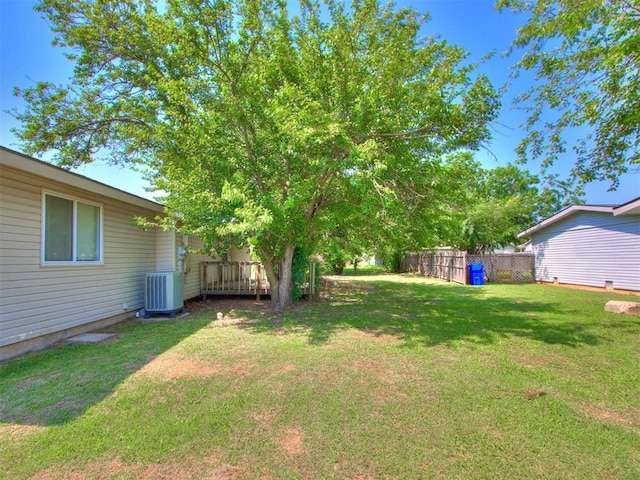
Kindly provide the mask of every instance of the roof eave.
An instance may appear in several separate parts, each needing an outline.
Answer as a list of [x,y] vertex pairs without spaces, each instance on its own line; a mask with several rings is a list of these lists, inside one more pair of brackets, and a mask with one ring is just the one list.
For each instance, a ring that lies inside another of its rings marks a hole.
[[614,216],[625,215],[640,215],[640,197],[638,197],[624,204],[618,206],[614,208],[613,213]]
[[79,174],[65,170],[59,167],[0,145],[0,153],[5,152],[8,154],[0,154],[0,164],[18,170],[50,179],[67,186],[84,190],[160,213],[164,212],[164,207],[158,203],[102,183]]
[[566,208],[553,216],[548,218],[528,229],[517,234],[517,238],[521,238],[526,237],[555,223],[579,211],[585,211],[609,213],[614,211],[614,206],[576,205],[569,206],[571,207]]

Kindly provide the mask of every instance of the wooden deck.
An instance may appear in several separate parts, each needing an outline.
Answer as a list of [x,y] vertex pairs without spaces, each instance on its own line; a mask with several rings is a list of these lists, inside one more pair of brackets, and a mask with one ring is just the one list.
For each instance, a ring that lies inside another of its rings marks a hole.
[[[209,295],[223,295],[254,296],[258,299],[263,295],[271,295],[271,289],[262,263],[250,261],[234,262],[210,261],[200,263],[200,276],[201,280],[200,293],[205,298]],[[303,287],[303,294],[307,295],[315,293],[314,275],[315,271],[315,264],[311,264],[307,281]]]

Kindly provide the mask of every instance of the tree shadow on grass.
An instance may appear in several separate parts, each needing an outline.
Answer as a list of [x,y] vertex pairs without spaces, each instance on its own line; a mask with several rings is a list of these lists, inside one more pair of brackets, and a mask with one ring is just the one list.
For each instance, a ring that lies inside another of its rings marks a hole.
[[103,343],[67,345],[62,343],[49,349],[0,363],[0,427],[3,422],[16,425],[47,426],[63,424],[77,417],[112,393],[127,378],[156,357],[207,325],[210,320],[195,320],[188,319],[166,322],[144,323],[128,322],[109,329],[117,336]]
[[400,283],[381,278],[375,281],[363,284],[355,283],[333,289],[323,301],[307,304],[286,315],[271,314],[251,318],[241,326],[257,333],[304,333],[311,344],[326,344],[339,330],[356,329],[371,335],[390,335],[396,337],[405,347],[448,345],[461,341],[485,345],[493,344],[509,338],[522,337],[548,344],[558,344],[574,347],[582,345],[596,345],[605,339],[587,322],[583,322],[580,307],[552,301],[512,298],[485,295],[482,288],[439,283]]

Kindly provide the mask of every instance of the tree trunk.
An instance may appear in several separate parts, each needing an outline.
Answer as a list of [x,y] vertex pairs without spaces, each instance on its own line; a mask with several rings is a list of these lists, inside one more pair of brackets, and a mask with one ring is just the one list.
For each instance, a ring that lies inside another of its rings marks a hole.
[[[292,263],[295,246],[286,246],[283,257],[277,261],[262,259],[265,268],[265,272],[269,281],[271,293],[271,303],[274,310],[285,310],[293,307],[293,286]],[[277,264],[277,271],[275,267]]]
[[295,246],[287,246],[283,257],[280,262],[279,274],[278,297],[275,302],[271,301],[276,310],[284,310],[293,307],[293,287],[292,262],[295,249]]
[[262,260],[267,278],[268,279],[271,292],[271,300],[273,306],[277,303],[279,290],[279,280],[274,268],[274,263],[263,258]]

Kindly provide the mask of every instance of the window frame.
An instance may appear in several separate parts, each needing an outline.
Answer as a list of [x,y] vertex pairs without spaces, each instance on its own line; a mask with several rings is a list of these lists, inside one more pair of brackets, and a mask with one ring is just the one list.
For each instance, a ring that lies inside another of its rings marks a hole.
[[[42,190],[41,221],[41,266],[95,266],[104,264],[104,221],[103,204],[49,190]],[[72,207],[71,256],[72,260],[46,260],[46,224],[47,218],[46,214],[47,196],[55,197],[73,202]],[[98,234],[97,238],[98,246],[97,250],[98,260],[77,260],[77,250],[78,232],[77,234],[78,203],[96,207],[98,210]]]

